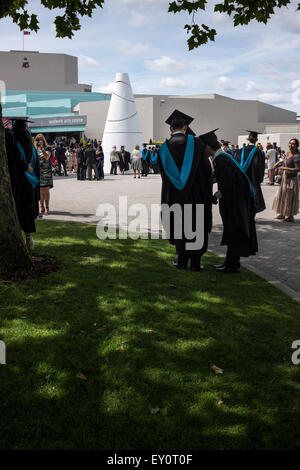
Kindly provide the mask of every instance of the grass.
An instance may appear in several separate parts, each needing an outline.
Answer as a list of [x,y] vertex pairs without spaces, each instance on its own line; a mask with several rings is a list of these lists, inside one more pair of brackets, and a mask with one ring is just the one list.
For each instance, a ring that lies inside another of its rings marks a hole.
[[[239,276],[216,274],[210,266],[219,260],[209,253],[204,260],[207,270],[202,273],[179,271],[170,266],[175,250],[164,240],[128,240],[101,241],[96,238],[95,227],[77,224],[53,223],[44,221],[38,224],[36,252],[55,256],[64,264],[64,270],[39,280],[0,285],[0,337],[7,345],[7,364],[0,366],[0,449],[101,449],[105,450],[288,449],[300,448],[299,417],[300,368],[291,363],[291,343],[300,337],[299,306],[281,292],[258,277],[246,271]],[[151,413],[152,408],[166,408],[166,416]],[[212,363],[223,369],[224,374],[216,374],[211,367]],[[79,371],[87,380],[76,378]]]

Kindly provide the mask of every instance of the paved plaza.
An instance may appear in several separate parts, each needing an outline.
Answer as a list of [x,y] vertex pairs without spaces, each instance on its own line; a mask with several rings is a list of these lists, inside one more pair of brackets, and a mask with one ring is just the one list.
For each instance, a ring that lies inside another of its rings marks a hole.
[[[128,206],[137,203],[143,203],[150,211],[150,204],[160,204],[161,180],[160,175],[150,175],[146,178],[134,179],[132,175],[107,175],[103,181],[77,181],[76,176],[72,174],[67,177],[54,177],[54,187],[51,191],[51,197],[50,206],[51,214],[43,219],[51,220],[97,224],[101,218],[95,214],[99,204],[107,203],[112,204],[118,211],[119,196],[128,196]],[[297,216],[294,224],[274,220],[275,215],[271,208],[273,200],[279,186],[269,186],[264,182],[263,189],[267,209],[257,217],[257,229],[259,241],[259,252],[257,256],[242,260],[243,266],[260,275],[295,299],[300,301],[300,246],[299,241],[300,217]],[[222,256],[226,251],[220,245],[222,230],[221,220],[219,213],[218,206],[214,206],[213,229],[209,242],[209,251]],[[154,227],[157,231],[160,227]]]

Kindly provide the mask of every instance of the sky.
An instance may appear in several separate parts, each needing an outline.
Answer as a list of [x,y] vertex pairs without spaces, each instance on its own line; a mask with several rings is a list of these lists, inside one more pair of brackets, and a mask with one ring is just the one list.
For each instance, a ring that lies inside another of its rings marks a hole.
[[[292,0],[291,5],[278,10],[267,25],[254,22],[247,26],[234,27],[230,16],[213,12],[214,0],[208,0],[207,12],[200,12],[195,16],[196,21],[215,28],[218,34],[215,41],[192,51],[188,50],[186,32],[183,25],[190,22],[190,17],[185,13],[168,13],[169,0],[106,0],[103,8],[95,11],[92,18],[82,18],[82,29],[74,34],[73,40],[55,38],[54,18],[60,10],[45,10],[38,0],[30,0],[28,10],[37,14],[40,21],[40,31],[25,37],[25,50],[36,50],[43,52],[64,53],[79,56],[79,82],[91,84],[94,91],[109,92],[109,86],[118,71],[129,73],[134,93],[151,94],[185,95],[209,93],[216,93],[238,99],[249,99],[258,100],[295,111],[300,115],[300,12],[295,12],[299,0]],[[22,50],[22,35],[16,25],[9,19],[2,19],[0,23],[0,38],[1,50]]]

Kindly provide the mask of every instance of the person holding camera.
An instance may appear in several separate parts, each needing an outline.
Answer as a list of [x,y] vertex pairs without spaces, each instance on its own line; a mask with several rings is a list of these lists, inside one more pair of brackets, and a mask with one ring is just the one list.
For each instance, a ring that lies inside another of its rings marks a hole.
[[34,145],[36,149],[40,165],[40,210],[39,217],[43,217],[44,214],[49,216],[50,190],[53,186],[53,179],[51,163],[50,164],[51,150],[48,146],[46,140],[43,134],[38,134],[34,140]]

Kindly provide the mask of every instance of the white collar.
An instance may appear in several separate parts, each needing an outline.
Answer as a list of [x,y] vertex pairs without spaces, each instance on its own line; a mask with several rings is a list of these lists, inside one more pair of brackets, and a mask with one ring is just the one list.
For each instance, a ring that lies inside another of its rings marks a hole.
[[185,133],[181,131],[176,131],[172,133],[172,136],[176,134],[181,134],[185,135]]

